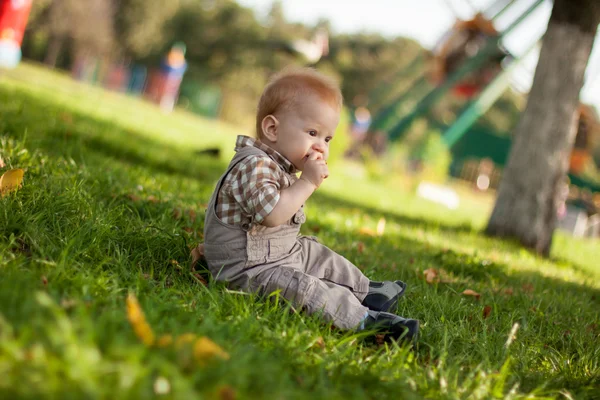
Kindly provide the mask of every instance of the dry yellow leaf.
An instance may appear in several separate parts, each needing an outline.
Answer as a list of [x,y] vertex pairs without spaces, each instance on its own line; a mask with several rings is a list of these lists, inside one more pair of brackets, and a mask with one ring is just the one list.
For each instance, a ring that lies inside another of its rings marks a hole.
[[208,361],[216,357],[226,360],[230,358],[229,354],[225,351],[218,345],[208,338],[206,337],[201,337],[196,340],[194,345],[193,352],[195,358],[201,365]]
[[192,333],[184,333],[176,338],[175,343],[175,347],[180,347],[186,344],[191,343],[196,339],[196,335]]
[[0,178],[0,195],[3,196],[7,194],[11,191],[16,190],[21,186],[24,174],[24,169],[13,169],[5,172]]
[[156,346],[159,347],[166,347],[173,343],[173,339],[171,335],[167,334],[160,337],[156,342]]
[[362,227],[359,229],[359,233],[363,235],[371,236],[375,236],[376,234],[377,233],[370,228],[366,227]]
[[426,282],[430,284],[436,283],[440,281],[439,274],[437,270],[433,268],[429,268],[423,271],[423,272]]
[[127,317],[136,335],[142,342],[148,346],[154,345],[155,336],[151,328],[147,322],[144,314],[135,295],[130,293],[127,298],[126,302],[127,308]]

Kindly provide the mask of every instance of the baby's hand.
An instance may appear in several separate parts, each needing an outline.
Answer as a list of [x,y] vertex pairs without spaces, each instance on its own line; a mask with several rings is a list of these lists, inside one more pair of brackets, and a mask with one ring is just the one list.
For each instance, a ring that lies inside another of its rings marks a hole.
[[315,152],[308,155],[306,160],[304,164],[303,171],[300,178],[308,181],[314,185],[316,189],[319,187],[323,180],[329,176],[328,166],[321,153]]

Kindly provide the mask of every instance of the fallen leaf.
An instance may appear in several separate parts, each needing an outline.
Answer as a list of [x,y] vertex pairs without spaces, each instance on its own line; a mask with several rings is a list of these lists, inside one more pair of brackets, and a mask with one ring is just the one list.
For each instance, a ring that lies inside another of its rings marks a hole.
[[440,282],[443,283],[453,283],[454,281],[443,268],[439,270]]
[[363,242],[358,242],[357,245],[357,249],[359,253],[363,253],[365,249],[365,246]]
[[127,296],[126,305],[127,317],[136,335],[142,342],[148,346],[151,346],[154,342],[155,337],[151,328],[147,322],[144,314],[135,295],[131,293]]
[[230,357],[228,353],[210,339],[206,337],[199,337],[195,342],[193,350],[194,357],[201,365],[215,358],[219,358],[223,360],[228,360]]
[[180,219],[182,216],[182,210],[179,208],[174,208],[172,214],[173,218],[176,219]]
[[134,194],[127,194],[126,197],[135,202],[139,201],[140,199],[140,197]]
[[190,218],[191,221],[194,222],[196,221],[197,214],[196,213],[193,209],[189,209],[191,210],[188,210],[188,214]]
[[146,200],[150,202],[151,203],[155,204],[159,202],[158,198],[157,198],[153,195],[149,195],[151,196],[148,196]]
[[236,398],[236,393],[234,389],[232,387],[228,386],[222,386],[218,391],[218,395],[219,399],[224,400],[235,400]]
[[48,284],[48,280],[46,276],[42,276],[41,279],[42,284],[45,286],[49,285]]
[[429,268],[423,271],[423,272],[426,282],[429,284],[437,283],[440,281],[439,274],[437,270],[433,268]]
[[466,296],[472,296],[476,298],[477,299],[479,299],[481,295],[478,293],[470,289],[467,289],[463,291],[462,294]]
[[381,217],[383,218],[380,218],[377,225],[376,232],[378,236],[382,236],[383,235],[385,230],[386,222],[385,218]]
[[359,233],[363,235],[371,236],[375,236],[376,234],[377,233],[370,228],[366,227],[362,227],[359,229]]
[[2,157],[0,155],[0,168],[4,168],[6,165]]
[[320,336],[319,336],[312,345],[311,348],[318,348],[323,349],[325,348],[325,344],[324,339]]
[[196,340],[196,335],[192,333],[184,333],[176,338],[175,341],[175,345],[176,347],[180,347],[184,345],[185,344],[190,343]]
[[193,275],[199,282],[205,286],[208,286],[208,282],[206,280],[201,274],[197,273],[193,273]]
[[486,305],[483,310],[483,319],[487,319],[490,315],[492,310],[492,307],[488,305]]
[[13,169],[5,172],[0,178],[0,194],[2,197],[12,191],[17,190],[21,186],[24,174],[24,169]]
[[522,290],[527,293],[530,293],[534,291],[534,289],[533,285],[529,283],[526,283],[522,285]]
[[504,290],[504,294],[510,296],[512,296],[514,292],[513,288],[508,288]]
[[172,336],[167,334],[160,337],[156,342],[156,346],[161,347],[166,347],[172,344],[173,343],[173,339]]

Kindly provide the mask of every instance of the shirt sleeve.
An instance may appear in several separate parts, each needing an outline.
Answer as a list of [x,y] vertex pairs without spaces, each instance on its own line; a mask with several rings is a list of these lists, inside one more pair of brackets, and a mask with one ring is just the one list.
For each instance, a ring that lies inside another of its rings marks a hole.
[[280,180],[283,172],[276,162],[267,157],[257,156],[252,156],[239,163],[236,173],[236,184],[232,185],[231,192],[232,196],[242,209],[246,213],[253,216],[255,222],[260,224],[272,211],[279,200],[281,187]]

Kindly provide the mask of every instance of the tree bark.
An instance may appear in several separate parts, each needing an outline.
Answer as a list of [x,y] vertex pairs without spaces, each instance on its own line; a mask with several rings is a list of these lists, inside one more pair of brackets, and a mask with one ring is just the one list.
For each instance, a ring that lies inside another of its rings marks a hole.
[[545,256],[549,255],[556,222],[559,189],[565,180],[570,155],[576,132],[575,112],[579,103],[579,94],[583,84],[584,75],[600,19],[600,14],[596,0],[556,0],[543,42],[526,108],[516,128],[507,164],[499,187],[497,200],[485,232],[494,236],[517,238],[523,245]]

